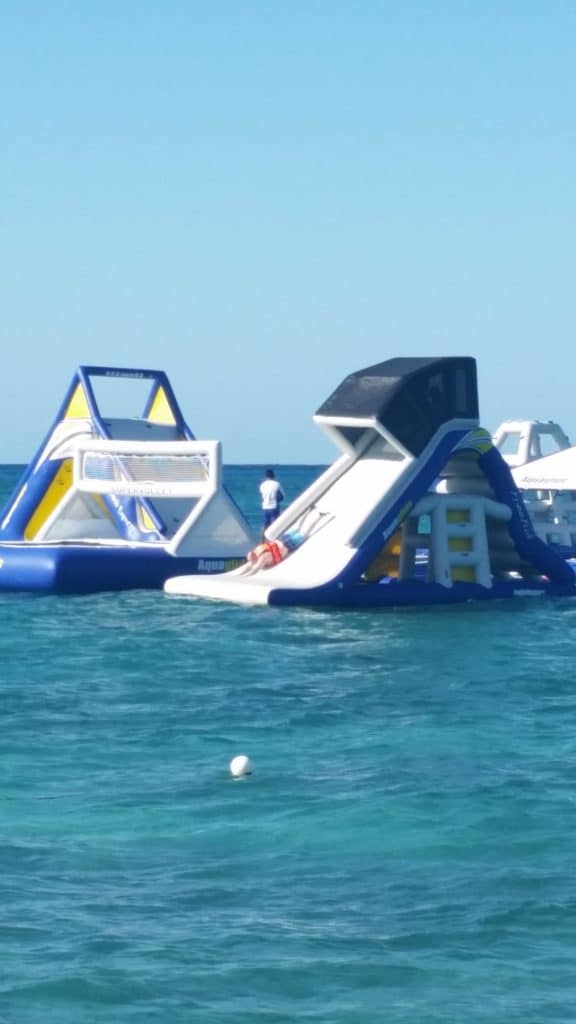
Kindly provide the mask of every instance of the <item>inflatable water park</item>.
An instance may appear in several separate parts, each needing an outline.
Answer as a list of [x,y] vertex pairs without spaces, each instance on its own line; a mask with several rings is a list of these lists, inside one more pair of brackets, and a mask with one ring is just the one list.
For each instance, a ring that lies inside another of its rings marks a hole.
[[141,588],[161,588],[166,579],[178,572],[200,574],[228,570],[242,563],[255,538],[247,522],[223,484],[221,443],[197,440],[184,419],[167,375],[163,371],[91,366],[77,368],[48,434],[0,516],[0,590],[74,593]]
[[[319,408],[313,419],[335,444],[340,457],[267,528],[263,542],[251,549],[243,565],[230,572],[208,576],[181,574],[165,581],[166,593],[255,605],[371,608],[392,606],[451,604],[477,600],[507,599],[545,594],[576,596],[576,575],[560,551],[536,531],[518,478],[490,434],[480,426],[476,364],[472,357],[394,358],[348,375]],[[539,471],[537,458],[519,471],[532,477]],[[533,435],[531,452],[537,454]]]
[[494,435],[493,442],[511,468],[513,477],[522,494],[536,533],[540,537],[566,558],[574,558],[576,554],[576,447],[571,445],[569,438],[560,425],[552,421],[526,420],[508,420],[501,424]]

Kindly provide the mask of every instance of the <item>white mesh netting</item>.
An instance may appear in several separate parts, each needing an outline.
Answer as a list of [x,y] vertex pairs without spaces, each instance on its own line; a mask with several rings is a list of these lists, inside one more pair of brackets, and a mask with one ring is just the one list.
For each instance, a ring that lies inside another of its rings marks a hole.
[[186,493],[189,489],[194,490],[208,480],[210,475],[210,454],[131,454],[85,450],[81,456],[77,483],[80,489],[130,494],[144,493],[149,495],[156,493],[166,496]]

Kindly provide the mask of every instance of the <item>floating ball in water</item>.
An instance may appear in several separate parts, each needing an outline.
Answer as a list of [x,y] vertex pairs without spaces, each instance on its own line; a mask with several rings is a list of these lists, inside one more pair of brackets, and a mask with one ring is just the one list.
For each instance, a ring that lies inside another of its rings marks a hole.
[[238,755],[232,759],[229,766],[232,776],[237,778],[251,774],[252,770],[252,765],[250,759],[245,755]]

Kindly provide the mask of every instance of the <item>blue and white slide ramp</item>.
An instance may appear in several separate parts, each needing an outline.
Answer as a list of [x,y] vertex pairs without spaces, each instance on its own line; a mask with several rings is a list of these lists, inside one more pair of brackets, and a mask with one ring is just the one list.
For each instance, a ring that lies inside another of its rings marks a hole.
[[478,424],[475,362],[469,358],[395,359],[350,375],[319,410],[314,418],[341,448],[343,455],[297,499],[267,531],[266,540],[244,566],[232,572],[203,579],[197,576],[172,578],[164,584],[167,593],[254,604],[359,607],[444,603],[539,593],[575,593],[575,578],[570,567],[536,536],[509,468]]
[[[0,516],[0,590],[14,590],[74,593],[161,586],[175,571],[211,572],[239,565],[254,539],[246,520],[223,485],[220,442],[196,440],[183,417],[166,373],[157,370],[80,366],[75,373],[51,428]],[[124,415],[118,417],[119,403]]]

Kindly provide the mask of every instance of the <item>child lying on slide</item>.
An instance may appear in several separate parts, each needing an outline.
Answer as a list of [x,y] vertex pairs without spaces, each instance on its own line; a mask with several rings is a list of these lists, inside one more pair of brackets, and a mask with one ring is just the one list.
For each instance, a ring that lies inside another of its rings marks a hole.
[[320,512],[315,506],[311,506],[292,529],[280,535],[276,540],[270,541],[265,540],[248,553],[247,558],[246,572],[250,573],[269,568],[281,562],[307,539],[325,519],[327,513]]

